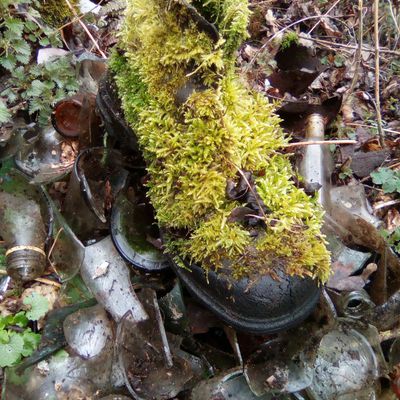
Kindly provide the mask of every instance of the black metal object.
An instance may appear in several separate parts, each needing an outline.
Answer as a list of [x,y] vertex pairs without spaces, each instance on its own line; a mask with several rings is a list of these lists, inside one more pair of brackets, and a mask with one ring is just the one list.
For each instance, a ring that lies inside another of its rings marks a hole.
[[262,276],[255,282],[250,284],[249,280],[245,278],[239,280],[229,279],[230,274],[229,270],[219,270],[218,274],[210,270],[207,276],[201,267],[183,262],[188,269],[180,267],[174,263],[173,269],[191,294],[226,323],[238,330],[258,334],[269,334],[286,330],[300,323],[311,314],[317,304],[321,291],[316,282],[309,278],[302,278],[298,276],[289,276],[281,270],[277,269],[278,280],[274,279],[269,275]]

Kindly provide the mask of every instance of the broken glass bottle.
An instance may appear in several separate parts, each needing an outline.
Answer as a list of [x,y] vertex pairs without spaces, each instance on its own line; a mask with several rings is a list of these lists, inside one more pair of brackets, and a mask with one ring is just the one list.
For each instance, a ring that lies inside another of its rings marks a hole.
[[12,169],[8,172],[1,176],[0,185],[0,235],[5,242],[7,247],[6,256],[7,273],[14,279],[18,281],[29,281],[41,275],[44,271],[46,264],[46,258],[45,247],[48,235],[47,233],[51,226],[52,216],[42,191],[38,187],[30,185],[26,177],[18,171]]
[[124,187],[129,172],[123,168],[123,160],[120,153],[117,151],[104,148],[91,148],[80,153],[76,160],[71,176],[66,197],[64,203],[63,214],[71,228],[76,235],[81,241],[86,242],[94,239],[98,240],[107,235],[109,230],[108,221],[108,217],[113,201],[120,190]]
[[40,129],[38,128],[31,133],[36,135],[35,140],[30,146],[23,146],[19,148],[15,156],[15,161],[18,168],[32,178],[33,182],[38,183],[47,183],[57,180],[71,171],[77,152],[77,142],[66,141],[51,125]]
[[115,245],[122,256],[134,266],[147,272],[162,271],[170,266],[167,256],[161,251],[161,242],[159,230],[155,220],[153,207],[147,202],[131,201],[125,194],[120,193],[113,206],[111,217],[111,235]]
[[379,375],[379,368],[378,359],[367,337],[352,327],[345,324],[340,324],[337,329],[331,331],[324,336],[320,344],[317,357],[314,368],[314,379],[307,391],[311,399],[320,400],[352,400],[358,398],[375,399],[375,383]]
[[110,237],[110,235],[102,240],[85,248],[85,253],[83,262],[80,269],[82,278],[87,286],[101,305],[109,312],[116,321],[120,321],[126,313],[131,313],[135,322],[146,320],[148,317],[144,309],[132,287],[130,280],[130,272],[125,262],[116,250]]
[[128,313],[119,324],[117,336],[118,350],[121,366],[124,370],[125,384],[134,398],[141,399],[152,399],[165,400],[173,398],[183,390],[188,389],[197,383],[201,375],[205,373],[198,358],[190,355],[179,349],[180,341],[177,337],[168,334],[165,330],[155,291],[145,288],[140,293],[140,299],[150,319],[136,323],[132,320],[132,316]]

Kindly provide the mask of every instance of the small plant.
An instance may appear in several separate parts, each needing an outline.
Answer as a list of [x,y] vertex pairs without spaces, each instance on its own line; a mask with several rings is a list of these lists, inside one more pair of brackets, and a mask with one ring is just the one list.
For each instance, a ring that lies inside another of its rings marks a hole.
[[374,184],[382,186],[382,190],[386,193],[400,193],[400,171],[394,171],[388,168],[380,168],[376,171],[371,173],[371,177]]
[[399,255],[400,253],[400,227],[398,227],[392,232],[387,231],[389,230],[383,230],[382,229],[381,234],[384,238],[389,246],[393,248]]
[[24,357],[30,356],[36,349],[40,342],[41,335],[33,332],[29,326],[30,321],[35,321],[44,316],[49,308],[48,300],[44,297],[36,293],[34,293],[24,299],[24,304],[31,308],[26,311],[21,311],[16,314],[0,317],[0,367],[13,366],[17,364]]
[[283,37],[281,43],[281,48],[284,49],[291,47],[293,44],[297,44],[299,43],[299,39],[298,34],[294,31],[288,31]]
[[5,78],[0,86],[0,123],[7,122],[17,109],[28,109],[30,115],[36,114],[40,123],[46,123],[51,112],[51,106],[63,98],[74,93],[78,88],[74,69],[70,59],[66,57],[55,59],[38,65],[35,60],[35,53],[39,48],[48,46],[61,47],[62,43],[58,31],[45,23],[41,18],[40,9],[45,3],[34,0],[1,0],[0,5],[0,74]]

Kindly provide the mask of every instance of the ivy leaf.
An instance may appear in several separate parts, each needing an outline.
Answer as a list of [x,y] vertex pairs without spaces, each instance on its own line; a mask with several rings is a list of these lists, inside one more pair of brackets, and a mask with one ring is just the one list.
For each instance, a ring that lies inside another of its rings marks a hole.
[[49,309],[49,304],[48,299],[38,293],[34,292],[29,296],[26,297],[23,302],[25,305],[29,305],[31,306],[30,310],[26,312],[27,318],[34,321],[39,319],[44,316]]
[[0,101],[0,124],[3,123],[8,122],[11,117],[11,115],[7,108],[6,104],[1,100]]
[[15,333],[11,333],[9,339],[9,343],[0,343],[0,367],[12,366],[13,365],[20,360],[22,351],[23,351],[24,343],[23,338],[19,335]]

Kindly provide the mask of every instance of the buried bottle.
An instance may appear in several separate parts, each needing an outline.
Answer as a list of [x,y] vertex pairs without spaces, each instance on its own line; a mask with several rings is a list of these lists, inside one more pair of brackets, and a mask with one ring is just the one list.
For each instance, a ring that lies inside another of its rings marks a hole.
[[6,262],[7,272],[13,279],[21,281],[29,281],[41,275],[45,269],[46,261],[45,245],[47,236],[46,231],[46,222],[51,220],[49,209],[46,205],[43,194],[40,189],[34,186],[30,185],[25,177],[17,171],[11,170],[10,172],[2,176],[0,187],[0,235],[6,243]]

